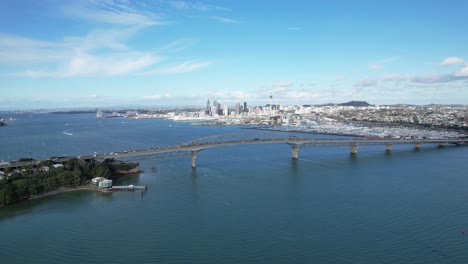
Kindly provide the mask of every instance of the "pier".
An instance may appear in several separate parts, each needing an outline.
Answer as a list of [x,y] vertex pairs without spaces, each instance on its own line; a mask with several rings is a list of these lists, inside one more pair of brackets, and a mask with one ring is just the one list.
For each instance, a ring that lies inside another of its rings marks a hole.
[[126,185],[122,186],[112,186],[110,189],[110,190],[115,192],[118,191],[139,191],[143,192],[147,190],[147,185],[143,186],[133,185]]

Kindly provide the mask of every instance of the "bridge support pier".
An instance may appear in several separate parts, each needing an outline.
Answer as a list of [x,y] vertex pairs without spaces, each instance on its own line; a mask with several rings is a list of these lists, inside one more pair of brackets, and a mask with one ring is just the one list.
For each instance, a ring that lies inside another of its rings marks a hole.
[[392,145],[390,144],[386,144],[386,151],[389,152],[392,150]]
[[290,144],[291,148],[292,155],[292,159],[297,160],[299,156],[299,146],[296,144]]
[[358,153],[358,146],[356,145],[352,146],[350,148],[350,154],[355,155]]
[[198,151],[191,151],[191,156],[192,160],[191,158],[192,164],[191,162],[192,169],[195,169],[196,167],[196,157],[197,159],[196,155]]

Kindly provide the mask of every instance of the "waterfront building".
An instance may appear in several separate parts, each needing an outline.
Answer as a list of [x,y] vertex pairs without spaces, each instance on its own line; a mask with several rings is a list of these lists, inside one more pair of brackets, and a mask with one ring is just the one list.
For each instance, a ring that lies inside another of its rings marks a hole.
[[112,180],[107,179],[102,177],[96,177],[92,179],[92,184],[93,184],[102,188],[107,188],[112,187]]
[[103,180],[99,182],[99,187],[104,188],[108,188],[112,187],[112,180],[106,179]]

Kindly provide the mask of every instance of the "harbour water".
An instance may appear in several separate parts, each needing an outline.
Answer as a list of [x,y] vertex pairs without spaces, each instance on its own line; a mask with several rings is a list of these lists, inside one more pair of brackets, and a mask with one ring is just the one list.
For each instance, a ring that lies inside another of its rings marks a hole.
[[[410,146],[393,146],[392,153],[386,153],[384,146],[362,147],[357,157],[350,156],[347,148],[301,149],[299,161],[291,160],[289,146],[281,144],[221,147],[203,150],[197,156],[197,169],[191,170],[189,158],[140,162],[141,175],[121,177],[119,184],[148,185],[147,192],[98,193],[89,191],[68,193],[0,208],[0,258],[2,263],[467,263],[468,257],[468,225],[468,148],[425,145],[417,152]],[[97,119],[90,114],[70,115],[15,115],[16,121],[0,129],[0,160],[6,161],[30,156],[37,159],[54,156],[77,155],[148,148],[187,142],[203,136],[244,131],[237,127],[192,126],[188,123],[151,119],[146,120],[124,119]]]

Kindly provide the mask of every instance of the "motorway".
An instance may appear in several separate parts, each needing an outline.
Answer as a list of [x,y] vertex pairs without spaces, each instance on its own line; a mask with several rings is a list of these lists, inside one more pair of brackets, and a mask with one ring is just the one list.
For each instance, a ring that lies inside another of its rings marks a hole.
[[[76,158],[87,160],[124,159],[136,160],[155,159],[155,156],[160,159],[183,156],[190,156],[190,153],[197,152],[207,148],[252,144],[273,144],[284,143],[291,146],[305,148],[322,147],[359,146],[382,145],[388,145],[413,144],[419,146],[425,144],[438,144],[443,145],[447,144],[468,145],[468,139],[367,139],[363,138],[339,139],[325,139],[303,138],[293,136],[289,136],[285,138],[257,138],[241,140],[229,140],[229,138],[219,137],[222,140],[212,140],[217,138],[212,136],[210,141],[196,140],[189,143],[170,146],[137,150],[115,152],[85,155],[73,157],[62,157],[50,159],[55,163],[63,163],[71,159]],[[0,170],[7,168],[19,168],[25,166],[34,166],[42,161],[32,160],[34,161],[11,162],[7,162],[0,164]]]

